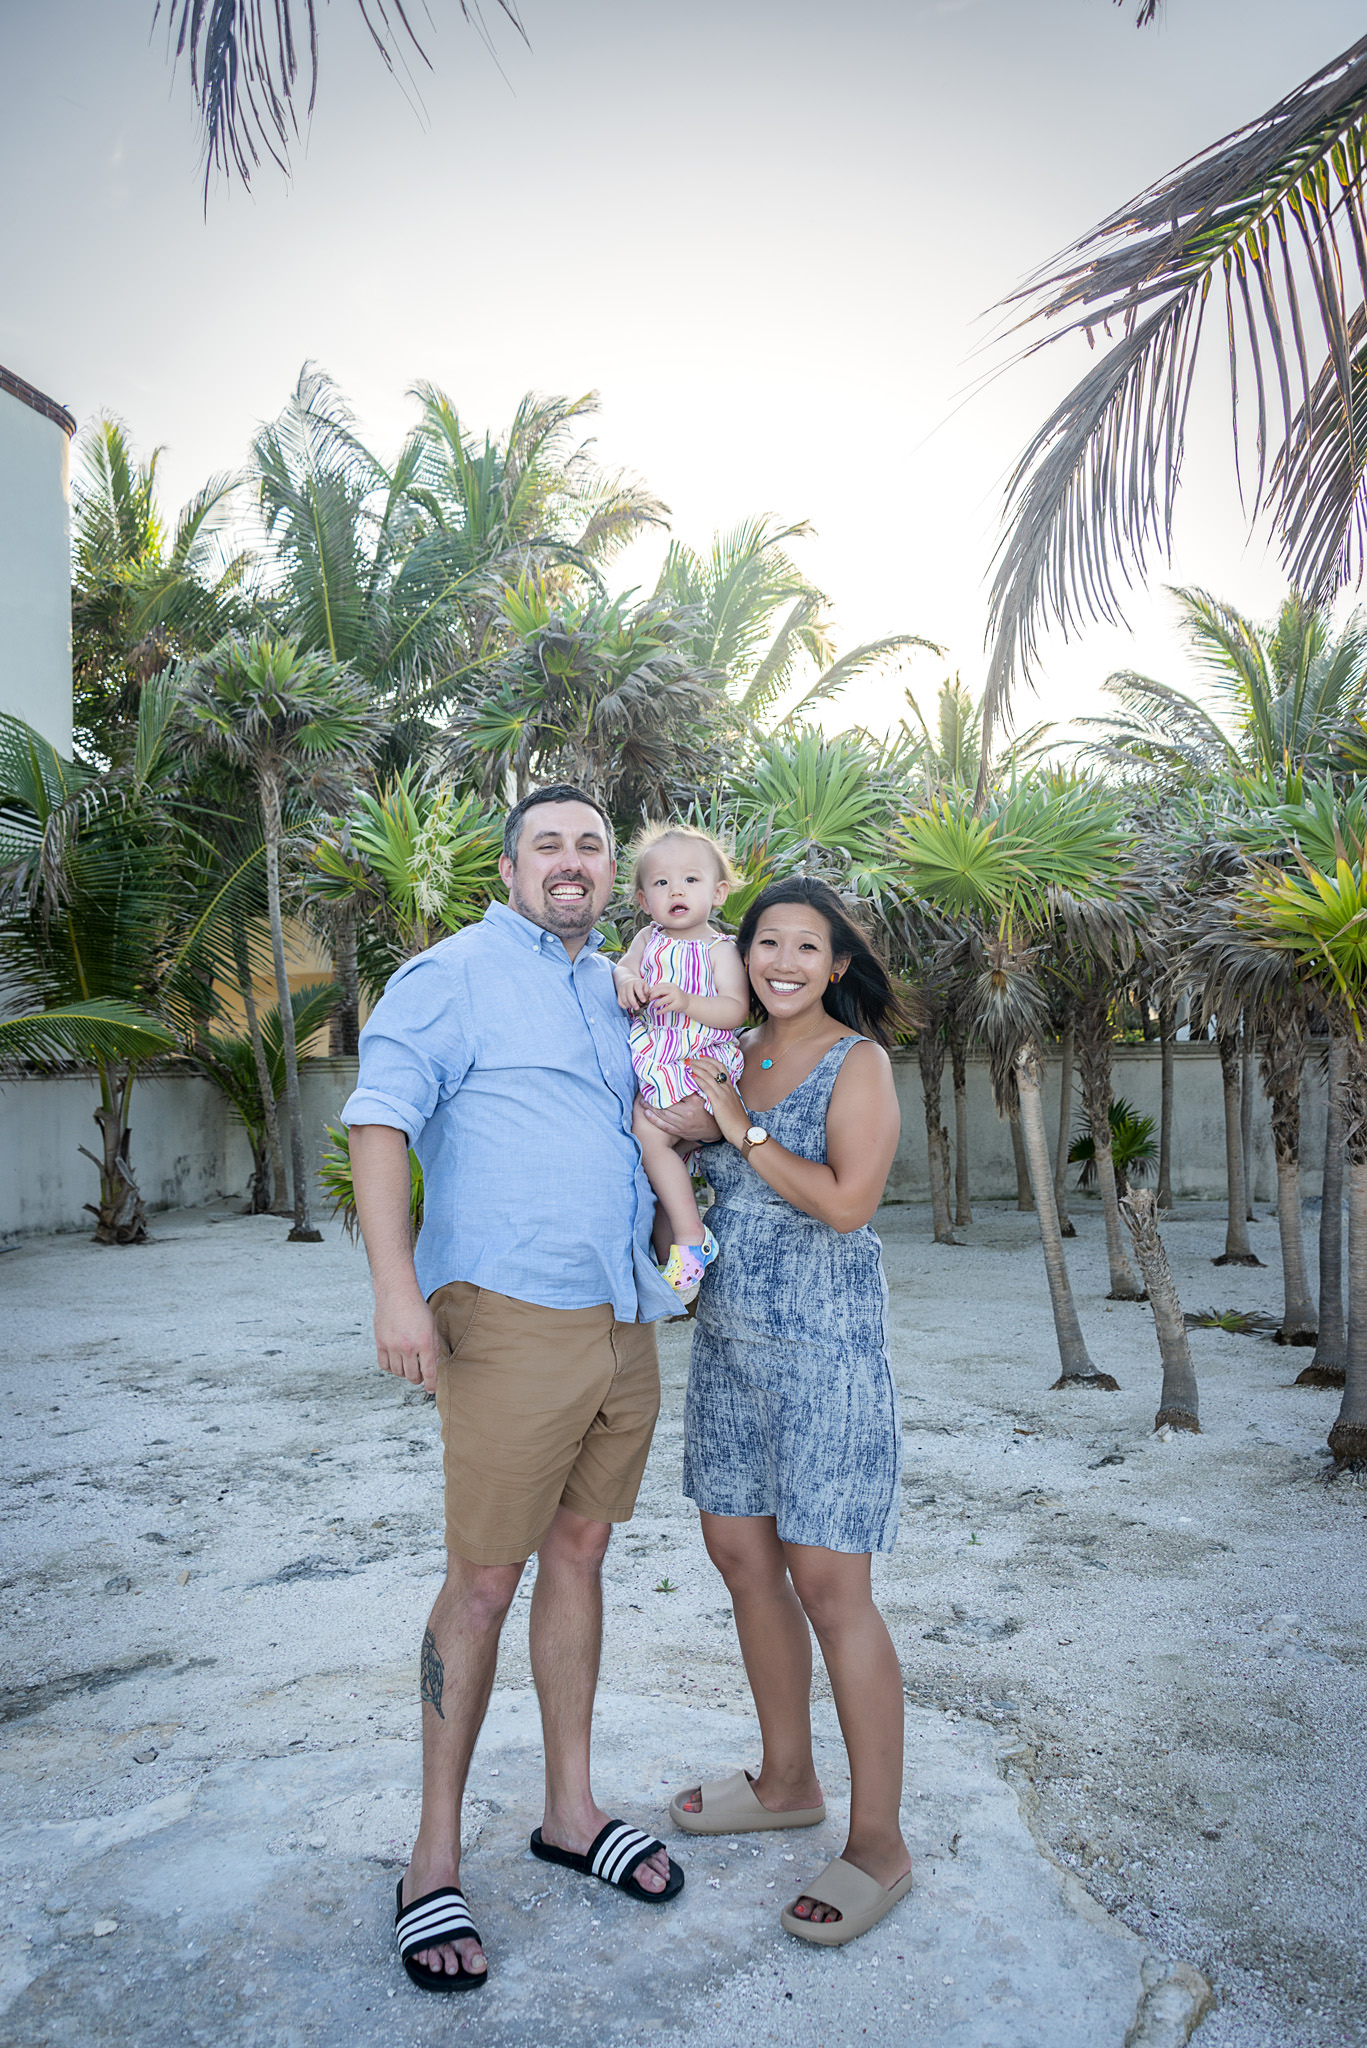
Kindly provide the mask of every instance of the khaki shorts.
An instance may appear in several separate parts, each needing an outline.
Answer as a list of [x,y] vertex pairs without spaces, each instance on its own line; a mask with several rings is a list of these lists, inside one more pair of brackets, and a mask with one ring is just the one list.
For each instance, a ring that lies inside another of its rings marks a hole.
[[536,1552],[561,1504],[587,1519],[613,1523],[631,1519],[661,1400],[654,1326],[616,1322],[610,1304],[568,1311],[526,1303],[463,1281],[440,1286],[429,1299],[445,1354],[438,1364],[436,1398],[442,1426],[447,1548],[476,1565],[520,1564]]

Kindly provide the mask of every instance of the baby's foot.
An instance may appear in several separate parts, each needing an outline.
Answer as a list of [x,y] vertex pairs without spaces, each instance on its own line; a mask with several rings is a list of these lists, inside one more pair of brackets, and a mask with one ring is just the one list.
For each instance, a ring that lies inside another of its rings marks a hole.
[[719,1249],[711,1232],[704,1229],[702,1244],[672,1244],[667,1262],[658,1269],[684,1305],[696,1299],[705,1270],[717,1258]]

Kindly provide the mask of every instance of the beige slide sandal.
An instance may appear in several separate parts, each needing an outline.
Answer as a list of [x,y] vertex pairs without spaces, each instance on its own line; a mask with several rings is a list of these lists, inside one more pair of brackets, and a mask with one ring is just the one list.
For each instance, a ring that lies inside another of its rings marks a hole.
[[824,1803],[814,1808],[772,1812],[759,1801],[747,1772],[740,1770],[725,1779],[701,1785],[701,1810],[689,1812],[680,1803],[685,1794],[677,1794],[669,1806],[670,1819],[682,1831],[697,1835],[717,1835],[811,1827],[820,1824],[827,1817]]
[[886,1890],[867,1874],[841,1858],[834,1859],[816,1880],[798,1893],[842,1914],[837,1921],[814,1922],[797,1916],[789,1907],[781,1912],[781,1925],[787,1932],[807,1942],[822,1945],[844,1945],[869,1931],[911,1890],[913,1879],[911,1871]]

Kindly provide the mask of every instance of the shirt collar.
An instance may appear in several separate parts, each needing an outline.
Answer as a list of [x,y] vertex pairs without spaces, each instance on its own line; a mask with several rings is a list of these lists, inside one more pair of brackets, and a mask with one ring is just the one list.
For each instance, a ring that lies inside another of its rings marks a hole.
[[[545,953],[552,952],[568,962],[568,955],[559,936],[537,925],[503,902],[493,902],[486,909],[483,920],[505,930],[524,947]],[[603,935],[596,927],[590,932],[582,952],[596,952],[604,943]]]

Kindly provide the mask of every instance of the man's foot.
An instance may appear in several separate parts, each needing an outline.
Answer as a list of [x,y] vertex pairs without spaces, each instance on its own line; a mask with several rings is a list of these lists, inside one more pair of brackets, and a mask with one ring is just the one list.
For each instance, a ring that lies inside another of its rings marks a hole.
[[[577,1826],[547,1814],[539,1831],[542,1840],[547,1846],[580,1856],[585,1856],[611,1818],[596,1807]],[[664,1890],[669,1880],[669,1858],[666,1850],[661,1848],[635,1866],[632,1873],[643,1891],[658,1894]]]
[[[814,1773],[797,1783],[781,1784],[762,1770],[758,1777],[746,1771],[745,1775],[751,1786],[759,1803],[769,1811],[775,1813],[813,1810],[823,1804],[824,1796]],[[702,1789],[700,1785],[678,1796],[676,1804],[683,1811],[695,1813],[702,1811]]]
[[[414,1959],[434,1973],[458,1976],[462,1968],[472,1974],[481,1974],[487,1970],[487,1961],[477,1940],[461,1940],[417,1953]],[[405,1906],[443,1885],[459,1886],[459,1865],[426,1863],[420,1869],[415,1855],[402,1881],[401,1902]]]
[[[897,1848],[874,1855],[852,1853],[848,1845],[839,1859],[871,1878],[886,1891],[891,1891],[911,1870],[911,1860],[904,1843],[899,1842]],[[837,1908],[803,1893],[789,1910],[795,1917],[816,1924],[840,1921],[843,1916]]]

